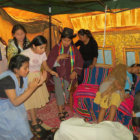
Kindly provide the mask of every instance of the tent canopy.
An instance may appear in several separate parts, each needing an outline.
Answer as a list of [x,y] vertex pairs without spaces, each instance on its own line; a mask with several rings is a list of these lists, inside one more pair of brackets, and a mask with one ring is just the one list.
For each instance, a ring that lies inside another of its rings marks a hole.
[[50,6],[51,8],[51,15],[61,14],[74,13],[81,13],[95,11],[104,11],[105,6],[107,5],[109,12],[111,12],[111,9],[131,9],[140,7],[140,0],[0,0],[0,6],[3,7],[11,7],[26,10],[47,15],[50,14],[49,9]]

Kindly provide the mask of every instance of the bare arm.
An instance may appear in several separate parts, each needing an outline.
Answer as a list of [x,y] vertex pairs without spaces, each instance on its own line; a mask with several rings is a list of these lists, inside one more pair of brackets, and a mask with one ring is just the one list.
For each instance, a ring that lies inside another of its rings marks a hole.
[[45,62],[44,60],[42,64],[44,69],[44,70],[48,72],[52,75],[56,75],[54,76],[58,77],[58,75],[55,71],[51,70],[47,64],[46,60]]
[[45,62],[44,60],[42,64],[44,69],[44,70],[50,73],[51,73],[52,70],[51,70],[47,64],[46,60]]
[[19,96],[16,95],[16,90],[14,89],[9,89],[5,90],[6,94],[11,102],[14,106],[17,106],[23,103],[33,92],[39,85],[38,84],[40,80],[41,79],[35,78],[29,85],[26,91]]

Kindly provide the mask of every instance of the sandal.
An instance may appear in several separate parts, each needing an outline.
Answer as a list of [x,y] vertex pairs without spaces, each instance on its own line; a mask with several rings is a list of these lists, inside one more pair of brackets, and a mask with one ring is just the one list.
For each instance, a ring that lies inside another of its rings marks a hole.
[[37,118],[36,120],[39,125],[41,125],[43,122],[41,119]]
[[[41,125],[43,122],[41,119],[37,118],[36,120],[37,124]],[[28,120],[29,124],[32,125],[32,120]]]
[[[31,127],[35,133],[39,134],[43,131],[42,130],[39,124],[35,124],[37,125],[31,125]],[[39,129],[40,129],[40,130],[39,131]]]
[[65,108],[63,108],[62,111],[65,117],[68,117],[69,115],[67,111],[66,112]]
[[51,128],[50,130],[53,134],[54,133],[58,130],[58,127],[53,127],[55,128]]
[[64,110],[63,114],[64,114],[65,117],[69,117],[69,116],[68,112]]
[[62,113],[58,113],[58,116],[60,120],[61,121],[67,120],[65,118],[65,115]]

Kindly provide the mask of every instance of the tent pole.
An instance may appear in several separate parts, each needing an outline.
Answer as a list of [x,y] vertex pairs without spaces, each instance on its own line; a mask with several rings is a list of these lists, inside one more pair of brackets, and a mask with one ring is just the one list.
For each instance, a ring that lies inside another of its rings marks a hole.
[[52,37],[51,26],[51,17],[52,19],[51,14],[51,7],[49,7],[49,38],[50,48],[51,51],[52,47],[52,40],[51,35]]

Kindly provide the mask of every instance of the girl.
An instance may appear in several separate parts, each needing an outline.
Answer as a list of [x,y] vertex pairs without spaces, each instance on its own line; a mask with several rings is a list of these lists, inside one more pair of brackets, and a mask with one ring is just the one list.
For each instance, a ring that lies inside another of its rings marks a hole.
[[[22,55],[17,55],[12,58],[11,59],[9,65],[9,70],[0,75],[0,139],[3,140],[30,140],[33,136],[30,130],[29,126],[26,112],[23,103],[33,92],[41,83],[40,79],[36,78],[34,78],[29,84],[27,89],[27,79],[26,77],[28,73],[29,69],[29,58]],[[45,80],[46,76],[47,75],[43,75],[42,80]]]
[[116,109],[120,106],[120,104],[125,98],[129,97],[129,93],[131,92],[132,84],[133,86],[133,81],[132,74],[136,74],[140,73],[140,68],[138,65],[134,65],[131,67],[127,67],[127,66],[123,64],[119,64],[113,69],[109,75],[103,82],[100,86],[99,90],[96,94],[94,101],[96,104],[100,104],[100,110],[98,118],[98,123],[102,121],[103,121],[106,110],[106,109],[110,107],[109,118],[110,121],[113,121],[114,117],[116,113]]
[[6,45],[5,41],[1,38],[0,39],[0,74],[7,70],[8,68],[8,64],[6,56]]
[[8,48],[7,53],[8,61],[10,61],[11,57],[15,55],[20,53],[21,52],[26,49],[29,44],[29,41],[26,37],[26,33],[27,33],[24,27],[20,24],[16,24],[15,26],[14,24],[12,31],[13,39],[11,40],[9,40],[8,44]]
[[84,61],[82,73],[81,74],[78,78],[78,83],[81,84],[83,80],[84,74],[84,69],[90,67],[88,68],[93,68],[95,65],[97,61],[98,53],[98,46],[96,41],[93,37],[90,31],[89,30],[81,29],[78,32],[78,36],[80,40],[78,40],[75,44],[76,48],[78,46],[80,46],[80,49],[79,50],[82,56]]
[[55,46],[51,51],[48,57],[48,61],[47,59],[48,64],[50,67],[51,68],[55,67],[56,70],[59,76],[59,77],[54,76],[53,78],[55,85],[55,91],[58,108],[59,112],[58,114],[59,118],[62,121],[66,119],[64,118],[68,116],[68,112],[65,111],[65,107],[64,106],[65,103],[64,92],[66,96],[66,103],[68,100],[69,96],[69,92],[68,87],[69,89],[73,82],[74,85],[75,83],[75,81],[80,73],[82,69],[83,61],[81,56],[79,52],[74,46],[72,42],[74,36],[76,35],[73,35],[73,30],[69,28],[64,28],[63,32],[61,34],[61,38],[60,43]]
[[[47,40],[42,36],[36,36],[31,42],[28,47],[30,47],[21,53],[31,58],[30,59],[29,64],[29,72],[28,77],[29,81],[31,81],[35,78],[33,77],[40,77],[41,64],[43,66],[43,70],[44,70],[57,77],[58,76],[56,72],[52,71],[47,65],[46,60],[47,59],[45,51],[46,46],[47,42]],[[46,105],[47,102],[48,104],[49,98],[49,94],[45,82],[43,85],[39,87],[29,99],[24,103],[26,110],[29,110],[30,116],[32,122],[31,124],[33,129],[36,133],[40,133],[41,132],[40,125],[42,122],[37,116],[36,114],[37,108],[40,108]]]

